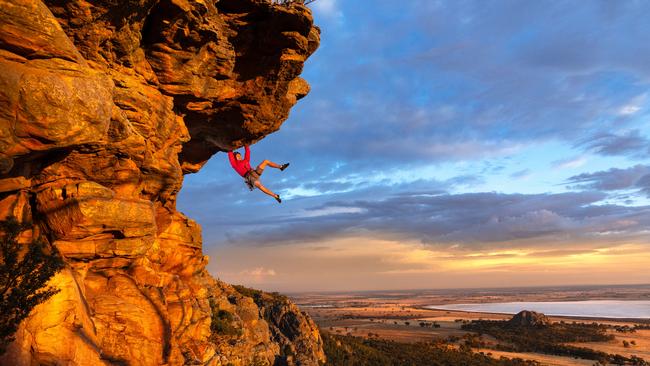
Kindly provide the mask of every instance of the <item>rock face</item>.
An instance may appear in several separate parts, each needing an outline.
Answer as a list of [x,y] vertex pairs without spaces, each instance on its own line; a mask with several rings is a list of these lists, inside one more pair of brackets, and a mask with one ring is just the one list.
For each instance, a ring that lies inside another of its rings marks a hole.
[[270,307],[213,278],[204,270],[208,259],[202,254],[200,226],[174,209],[184,173],[197,172],[213,154],[256,141],[277,130],[297,100],[308,94],[309,85],[299,77],[304,62],[319,46],[319,33],[307,8],[297,4],[282,6],[263,0],[0,0],[0,221],[10,216],[33,223],[33,230],[21,237],[42,236],[60,251],[68,265],[50,283],[62,291],[36,308],[21,326],[0,365],[183,365],[316,365],[324,361],[320,337],[314,323],[289,302]]
[[534,327],[543,326],[551,324],[550,320],[542,313],[538,313],[533,311],[524,310],[513,316],[509,322],[512,325],[519,326]]

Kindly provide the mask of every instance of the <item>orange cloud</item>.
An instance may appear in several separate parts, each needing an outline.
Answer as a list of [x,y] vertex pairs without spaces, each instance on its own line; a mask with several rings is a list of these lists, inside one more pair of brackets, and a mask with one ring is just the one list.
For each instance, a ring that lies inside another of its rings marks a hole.
[[[209,268],[218,276],[230,282],[253,285],[270,290],[286,291],[411,289],[417,288],[492,287],[510,286],[596,284],[650,283],[647,269],[650,259],[646,244],[635,243],[593,247],[580,243],[569,249],[546,248],[543,243],[535,247],[529,245],[524,249],[510,249],[483,251],[467,251],[456,246],[432,246],[414,242],[405,242],[359,237],[344,238],[297,245],[255,246],[230,246],[213,250],[211,257],[215,259]],[[282,268],[282,273],[277,273],[270,268]]]

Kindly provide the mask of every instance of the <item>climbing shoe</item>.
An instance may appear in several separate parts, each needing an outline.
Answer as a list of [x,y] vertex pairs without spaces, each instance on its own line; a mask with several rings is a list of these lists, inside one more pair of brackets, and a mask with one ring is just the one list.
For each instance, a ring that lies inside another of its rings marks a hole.
[[275,198],[278,202],[278,203],[282,203],[282,201],[279,195],[276,195]]
[[290,163],[286,163],[282,165],[281,164],[280,170],[283,171],[290,165]]

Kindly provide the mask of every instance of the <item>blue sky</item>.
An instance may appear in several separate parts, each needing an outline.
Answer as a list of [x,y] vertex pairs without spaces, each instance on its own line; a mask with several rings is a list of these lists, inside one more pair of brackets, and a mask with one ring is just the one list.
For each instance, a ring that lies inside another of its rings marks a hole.
[[267,169],[261,180],[285,198],[281,206],[259,192],[248,192],[241,178],[231,169],[224,154],[217,154],[199,173],[186,176],[177,207],[204,227],[204,251],[211,256],[210,272],[229,281],[269,289],[287,291],[594,283],[650,282],[650,276],[636,270],[650,263],[647,255],[650,233],[650,49],[647,1],[447,1],[413,0],[409,2],[318,0],[311,5],[322,32],[321,47],[306,64],[303,76],[313,86],[310,95],[297,104],[282,129],[252,147],[252,164],[265,159],[292,164],[286,172]]

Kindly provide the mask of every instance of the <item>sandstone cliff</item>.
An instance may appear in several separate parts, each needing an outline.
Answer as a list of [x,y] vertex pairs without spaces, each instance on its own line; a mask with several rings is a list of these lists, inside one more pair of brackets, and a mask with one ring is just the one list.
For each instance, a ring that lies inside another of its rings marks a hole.
[[316,365],[324,360],[320,337],[314,323],[289,302],[264,302],[210,277],[205,268],[207,258],[202,255],[200,226],[174,209],[184,173],[196,172],[213,154],[259,140],[278,129],[297,100],[309,93],[308,84],[299,77],[304,62],[319,45],[319,33],[307,8],[300,5],[281,6],[262,0],[0,0],[0,220],[13,216],[24,222],[33,222],[33,230],[21,237],[42,236],[63,254],[67,266],[51,282],[62,291],[35,309],[21,325],[15,340],[0,362],[7,365],[179,365],[183,364],[234,365]]

